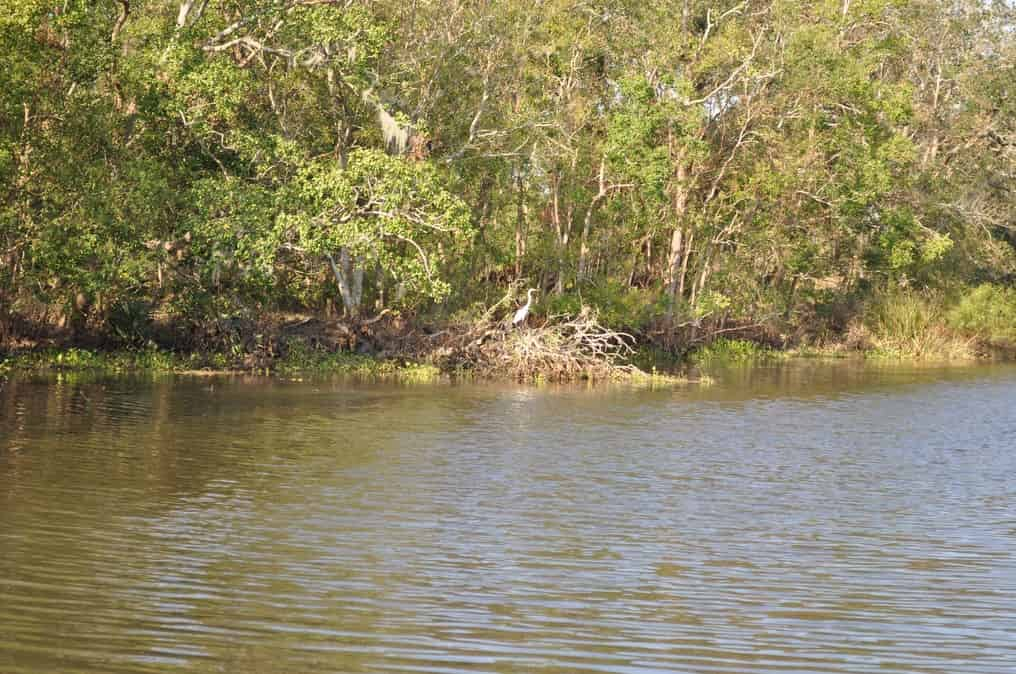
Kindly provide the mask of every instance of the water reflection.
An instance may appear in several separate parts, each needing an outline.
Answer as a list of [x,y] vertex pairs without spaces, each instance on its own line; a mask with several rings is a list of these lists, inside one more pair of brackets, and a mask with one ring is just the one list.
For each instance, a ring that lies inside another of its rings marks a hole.
[[785,672],[1008,672],[1016,658],[1016,452],[1016,369],[999,367],[963,371],[807,365],[726,372],[718,385],[704,389],[637,391],[616,388],[487,386],[360,386],[328,381],[217,380],[8,382],[0,393],[0,672],[377,672]]

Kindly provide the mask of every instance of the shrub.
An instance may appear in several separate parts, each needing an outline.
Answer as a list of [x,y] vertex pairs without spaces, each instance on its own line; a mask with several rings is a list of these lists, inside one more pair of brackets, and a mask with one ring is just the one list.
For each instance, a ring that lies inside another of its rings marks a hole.
[[691,357],[692,361],[701,364],[724,364],[747,363],[758,360],[777,357],[777,353],[771,349],[748,340],[721,338],[696,350]]
[[1016,288],[1004,287],[991,284],[983,284],[964,293],[958,302],[947,314],[947,322],[953,328],[993,342],[1016,342]]
[[545,299],[540,313],[550,316],[555,315],[575,316],[582,312],[584,306],[594,310],[600,323],[605,327],[616,330],[626,330],[638,332],[644,329],[654,320],[666,312],[665,300],[658,289],[633,288],[622,282],[607,280],[603,280],[597,283],[585,285],[578,291],[559,296],[551,296]]

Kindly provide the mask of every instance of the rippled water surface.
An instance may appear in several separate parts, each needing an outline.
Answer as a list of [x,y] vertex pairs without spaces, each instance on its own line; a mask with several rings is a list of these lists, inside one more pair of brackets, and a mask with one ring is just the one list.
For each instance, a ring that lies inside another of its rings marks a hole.
[[881,672],[1016,672],[1016,367],[938,370],[881,369],[854,365],[797,365],[726,373],[713,387],[655,391],[467,385],[404,386],[232,379],[9,381],[0,387],[0,671],[5,674],[79,672]]

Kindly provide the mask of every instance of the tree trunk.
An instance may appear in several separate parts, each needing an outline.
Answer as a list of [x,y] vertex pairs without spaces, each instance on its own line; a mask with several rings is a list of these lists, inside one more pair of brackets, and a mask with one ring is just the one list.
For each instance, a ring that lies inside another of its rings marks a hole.
[[688,170],[686,164],[682,161],[678,166],[675,178],[677,184],[673,207],[674,222],[674,230],[672,234],[666,272],[665,287],[671,302],[670,316],[673,316],[673,307],[679,295],[683,293],[683,276],[680,272],[681,266],[685,261],[690,241],[685,245],[684,238],[684,222],[687,209],[688,191],[684,183]]
[[694,230],[690,230],[687,241],[685,245],[679,278],[677,292],[679,297],[683,297],[685,290],[687,272],[695,234]]
[[603,158],[600,165],[598,179],[598,191],[589,205],[585,214],[583,227],[581,238],[577,277],[579,281],[583,281],[587,275],[588,271],[587,266],[587,260],[589,252],[588,242],[591,226],[592,217],[598,205],[608,195],[608,189],[605,179],[605,158]]
[[558,295],[563,295],[567,264],[567,252],[570,240],[570,236],[572,229],[574,213],[573,205],[569,205],[564,222],[562,224],[563,232],[559,240],[558,273],[555,289],[555,293]]
[[559,197],[559,187],[560,177],[556,174],[552,177],[551,184],[552,195],[551,216],[555,231],[555,236],[558,249],[558,275],[555,284],[555,293],[560,295],[563,291],[564,255],[563,249],[567,244],[567,235],[564,230],[561,219]]
[[699,298],[703,292],[711,269],[711,260],[708,251],[703,256],[703,265],[697,285],[693,281],[690,302],[692,307],[695,307]]
[[524,185],[522,174],[521,164],[516,164],[515,177],[517,196],[515,230],[515,275],[516,279],[520,277],[522,273],[522,265],[526,252],[526,234],[525,230],[526,216],[526,209]]
[[327,253],[327,258],[335,276],[347,315],[354,318],[359,315],[361,306],[363,279],[363,269],[349,253],[349,249],[344,247],[340,249],[338,264],[333,256]]
[[683,256],[684,249],[683,244],[683,229],[680,225],[676,225],[672,233],[667,268],[667,276],[665,280],[666,292],[670,298],[676,299],[678,292],[678,281],[681,261]]

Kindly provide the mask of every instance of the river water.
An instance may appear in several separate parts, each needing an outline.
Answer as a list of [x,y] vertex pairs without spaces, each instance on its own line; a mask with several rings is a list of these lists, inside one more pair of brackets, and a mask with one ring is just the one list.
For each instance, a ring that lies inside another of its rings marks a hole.
[[0,389],[0,673],[153,672],[326,672],[752,672],[1007,673],[1016,672],[1016,367],[909,369],[846,364],[800,363],[722,372],[714,386],[658,390],[453,384],[409,386],[230,378],[7,381]]

